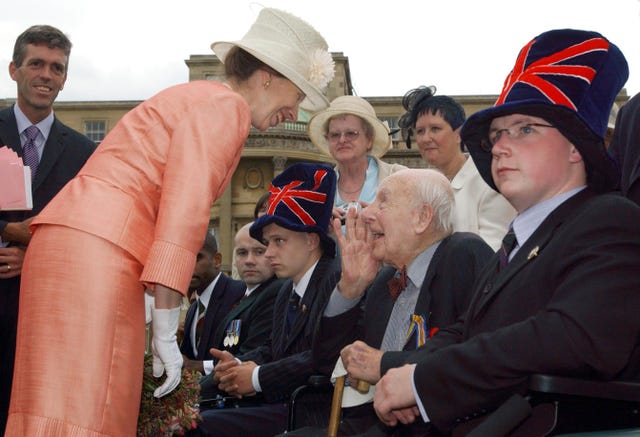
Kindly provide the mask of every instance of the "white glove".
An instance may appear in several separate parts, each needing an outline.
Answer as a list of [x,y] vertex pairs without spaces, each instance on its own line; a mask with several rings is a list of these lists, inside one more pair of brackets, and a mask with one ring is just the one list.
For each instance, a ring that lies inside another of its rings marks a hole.
[[167,377],[163,385],[157,388],[154,392],[154,397],[159,398],[169,393],[177,387],[180,382],[182,369],[183,359],[177,343],[176,334],[179,322],[180,308],[177,307],[172,309],[152,309],[152,318],[153,338],[152,342],[153,360],[153,374],[155,378],[161,377],[166,370]]

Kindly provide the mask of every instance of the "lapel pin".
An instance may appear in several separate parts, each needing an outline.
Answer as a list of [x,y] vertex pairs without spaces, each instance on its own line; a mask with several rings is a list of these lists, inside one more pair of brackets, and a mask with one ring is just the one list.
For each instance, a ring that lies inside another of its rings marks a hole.
[[530,260],[538,256],[539,246],[535,246],[528,255],[527,260]]
[[304,314],[305,312],[306,314],[307,308],[306,304],[302,304],[301,308],[301,312]]

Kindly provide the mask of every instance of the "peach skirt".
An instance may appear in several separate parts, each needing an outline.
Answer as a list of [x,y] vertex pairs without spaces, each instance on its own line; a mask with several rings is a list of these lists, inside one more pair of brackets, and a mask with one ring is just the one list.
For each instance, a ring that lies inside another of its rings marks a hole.
[[141,391],[145,337],[144,292],[139,279],[143,267],[132,256],[110,242],[78,230],[56,225],[41,225],[36,228],[23,267],[14,380],[6,436],[135,436]]

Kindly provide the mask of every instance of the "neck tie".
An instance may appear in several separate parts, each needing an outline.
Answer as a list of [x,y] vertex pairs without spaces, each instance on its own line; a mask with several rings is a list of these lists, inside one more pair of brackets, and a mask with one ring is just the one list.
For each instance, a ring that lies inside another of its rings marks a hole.
[[500,264],[500,270],[504,269],[507,265],[509,261],[509,255],[514,248],[516,247],[517,243],[517,239],[512,227],[508,232],[503,239],[501,247],[499,250]]
[[40,130],[33,124],[24,130],[27,140],[23,147],[23,163],[31,168],[31,175],[33,181],[34,180],[37,169],[39,161],[39,157],[35,141]]
[[286,331],[287,337],[290,330],[294,323],[298,310],[300,300],[300,296],[294,291],[296,290],[292,288],[291,294],[288,303],[286,319]]
[[199,344],[203,327],[205,314],[206,310],[206,307],[198,297],[198,312],[197,316],[195,337],[196,343],[196,348]]
[[402,291],[406,288],[407,284],[407,280],[406,265],[400,270],[396,271],[394,277],[387,282],[389,292],[393,300],[395,301]]

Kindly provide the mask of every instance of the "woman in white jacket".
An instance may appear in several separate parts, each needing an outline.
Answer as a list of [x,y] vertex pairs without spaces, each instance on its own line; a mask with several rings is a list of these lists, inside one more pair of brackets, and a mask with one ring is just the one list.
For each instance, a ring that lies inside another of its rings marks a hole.
[[454,230],[472,232],[481,236],[494,250],[498,249],[516,212],[503,196],[489,187],[481,177],[473,161],[464,152],[464,146],[461,141],[460,129],[465,120],[465,113],[463,107],[449,96],[435,96],[435,87],[421,87],[410,91],[403,97],[403,105],[407,112],[398,120],[409,148],[411,145],[411,136],[414,135],[421,155],[428,163],[443,173],[450,181],[455,194],[456,210],[454,218]]

